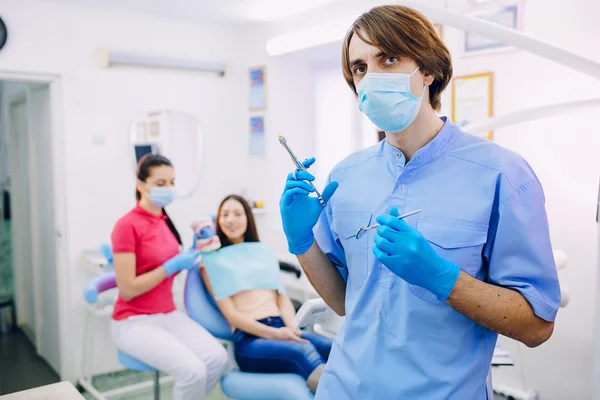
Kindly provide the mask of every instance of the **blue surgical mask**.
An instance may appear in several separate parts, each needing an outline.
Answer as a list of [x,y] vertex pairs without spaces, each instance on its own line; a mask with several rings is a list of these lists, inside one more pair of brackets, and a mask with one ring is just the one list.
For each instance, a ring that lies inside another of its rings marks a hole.
[[176,191],[174,187],[150,187],[145,185],[150,188],[150,194],[149,199],[155,206],[163,208],[167,206],[172,203],[176,196]]
[[425,91],[425,85],[420,98],[413,95],[410,89],[410,78],[420,68],[419,67],[410,74],[388,73],[367,73],[357,87],[359,109],[378,127],[386,132],[397,133],[406,129],[415,119],[419,111]]

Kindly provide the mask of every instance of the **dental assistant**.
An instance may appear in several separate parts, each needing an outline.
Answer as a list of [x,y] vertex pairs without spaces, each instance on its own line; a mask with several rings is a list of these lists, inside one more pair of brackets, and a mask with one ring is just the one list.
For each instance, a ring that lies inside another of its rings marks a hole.
[[111,235],[115,270],[119,294],[114,310],[111,331],[113,341],[119,350],[173,377],[175,381],[173,392],[173,400],[204,400],[221,377],[227,365],[227,353],[218,340],[184,313],[177,311],[173,299],[172,288],[175,277],[181,271],[199,267],[198,252],[191,251],[180,252],[181,238],[173,223],[164,210],[175,198],[175,175],[171,162],[163,156],[148,154],[141,158],[137,170],[136,197],[139,203],[117,222]]
[[[336,338],[316,395],[316,399],[429,399],[492,400],[490,365],[498,333],[535,348],[550,338],[560,301],[560,290],[552,252],[542,186],[531,168],[522,157],[488,140],[466,134],[447,118],[439,118],[440,96],[452,77],[451,56],[430,22],[416,10],[401,6],[380,6],[358,17],[344,39],[341,64],[346,82],[357,95],[359,109],[386,133],[386,139],[377,145],[350,155],[333,169],[322,195],[328,204],[323,209],[307,182],[315,179],[308,171],[290,173],[279,205],[290,252],[295,254],[316,290],[339,315],[346,315],[345,322]],[[358,228],[379,222],[379,227],[355,238]],[[423,211],[400,221],[395,216],[418,209]],[[309,168],[314,158],[303,162]]]

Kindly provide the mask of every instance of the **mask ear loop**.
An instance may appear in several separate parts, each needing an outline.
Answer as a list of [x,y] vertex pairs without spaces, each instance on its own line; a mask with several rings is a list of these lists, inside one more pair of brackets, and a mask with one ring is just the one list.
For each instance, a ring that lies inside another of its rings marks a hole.
[[[424,88],[423,89],[422,94],[419,98],[419,99],[423,99],[424,95],[427,85],[424,84]],[[420,68],[419,65],[409,76],[409,78],[417,72]]]
[[420,99],[423,99],[425,91],[427,87],[428,86],[424,84],[424,86],[422,94],[420,97]]
[[136,178],[138,182],[140,182],[143,186],[145,188],[148,190],[147,196],[150,196],[152,189],[147,183],[138,178]]

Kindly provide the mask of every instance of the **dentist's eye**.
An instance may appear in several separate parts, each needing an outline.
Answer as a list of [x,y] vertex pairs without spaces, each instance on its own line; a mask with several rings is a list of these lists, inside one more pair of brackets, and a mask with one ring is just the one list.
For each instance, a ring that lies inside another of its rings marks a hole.
[[391,65],[395,64],[398,60],[398,59],[399,58],[391,56],[393,57],[388,57],[386,58],[384,63],[387,65]]
[[353,71],[354,75],[362,75],[366,73],[366,67],[362,66],[356,66]]

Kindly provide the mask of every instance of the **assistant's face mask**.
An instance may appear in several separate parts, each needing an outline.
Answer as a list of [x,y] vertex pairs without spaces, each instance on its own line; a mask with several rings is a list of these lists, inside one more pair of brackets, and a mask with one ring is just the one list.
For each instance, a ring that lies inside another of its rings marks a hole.
[[149,199],[155,206],[163,208],[167,206],[172,203],[176,196],[176,192],[175,187],[149,187],[146,183],[142,182],[144,185],[150,189]]
[[155,205],[162,208],[167,206],[172,203],[176,196],[176,191],[174,187],[152,187],[150,194],[150,201]]
[[413,95],[410,89],[410,78],[420,68],[418,67],[411,74],[391,73],[367,73],[357,87],[359,110],[365,114],[375,125],[386,132],[397,133],[406,129],[415,119],[419,111],[425,91],[425,85],[420,98]]

